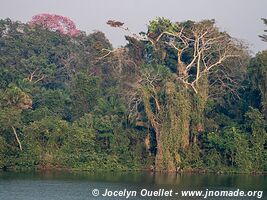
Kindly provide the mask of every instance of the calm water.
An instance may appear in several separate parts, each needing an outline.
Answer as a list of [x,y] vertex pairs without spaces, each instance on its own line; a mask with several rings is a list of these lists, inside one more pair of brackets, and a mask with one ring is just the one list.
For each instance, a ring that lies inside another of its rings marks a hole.
[[[126,197],[103,197],[102,194],[104,194],[106,189],[114,192],[120,190],[137,191],[137,196],[128,198],[131,199],[138,199],[142,200],[153,199],[157,199],[161,200],[168,199],[183,199],[187,200],[194,199],[204,199],[204,197],[181,197],[181,191],[186,190],[212,190],[236,191],[237,189],[247,191],[263,191],[262,199],[267,200],[267,176],[254,175],[215,175],[211,174],[207,175],[185,174],[180,175],[172,174],[158,174],[156,175],[148,173],[70,173],[56,172],[34,173],[22,173],[0,172],[0,200],[92,200],[105,200],[126,199]],[[172,190],[179,193],[178,194],[171,197],[140,197],[140,191],[143,189],[154,191],[161,189]],[[238,199],[260,199],[256,197],[208,197],[207,199],[213,200]],[[92,194],[93,189],[98,189],[100,194],[101,195],[95,198]]]

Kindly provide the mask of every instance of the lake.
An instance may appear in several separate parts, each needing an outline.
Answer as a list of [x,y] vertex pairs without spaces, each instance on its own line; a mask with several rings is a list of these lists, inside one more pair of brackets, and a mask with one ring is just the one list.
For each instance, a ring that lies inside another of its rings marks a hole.
[[[34,172],[30,173],[0,172],[0,200],[95,200],[136,199],[144,200],[151,199],[157,199],[161,200],[170,199],[182,199],[186,200],[195,199],[208,199],[212,200],[237,199],[267,199],[267,176],[259,175],[228,175],[206,174],[156,174],[145,172],[133,173],[119,172],[121,173],[109,172],[88,173],[82,172]],[[188,193],[188,191],[198,191],[198,193]],[[190,194],[195,196],[195,197],[189,197]],[[195,195],[199,195],[202,197],[197,197]],[[240,195],[243,192],[242,198]]]

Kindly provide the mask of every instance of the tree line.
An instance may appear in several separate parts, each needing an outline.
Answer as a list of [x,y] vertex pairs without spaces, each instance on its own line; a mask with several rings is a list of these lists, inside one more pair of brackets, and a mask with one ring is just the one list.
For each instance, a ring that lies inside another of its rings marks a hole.
[[[56,15],[44,14],[34,17],[30,23],[23,23],[6,19],[0,21],[0,168],[4,170],[11,169],[50,169],[65,168],[87,170],[147,170],[177,172],[183,171],[260,172],[267,172],[267,50],[258,53],[254,56],[250,55],[248,47],[242,42],[217,28],[214,20],[173,22],[165,18],[157,18],[149,22],[147,30],[138,34],[133,33],[121,22],[110,20],[106,24],[127,31],[127,45],[115,49],[102,32],[97,31],[89,35],[77,29],[74,23],[67,18]],[[266,42],[266,35],[262,34],[261,39]]]

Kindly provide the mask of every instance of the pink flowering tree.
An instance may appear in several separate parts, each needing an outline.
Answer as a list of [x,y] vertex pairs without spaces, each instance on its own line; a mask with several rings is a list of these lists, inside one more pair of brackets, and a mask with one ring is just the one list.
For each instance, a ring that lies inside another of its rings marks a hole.
[[66,17],[58,15],[52,14],[42,13],[44,14],[39,14],[32,17],[31,21],[29,23],[30,26],[35,26],[37,25],[48,29],[52,31],[56,31],[62,34],[67,35],[74,37],[78,35],[80,32],[81,31],[77,29],[75,24],[73,21]]

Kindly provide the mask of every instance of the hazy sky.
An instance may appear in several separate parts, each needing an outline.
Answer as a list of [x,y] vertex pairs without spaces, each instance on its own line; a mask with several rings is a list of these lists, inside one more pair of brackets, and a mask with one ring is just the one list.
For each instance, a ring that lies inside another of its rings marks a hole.
[[106,25],[106,21],[110,19],[118,20],[124,22],[133,31],[137,33],[141,31],[146,31],[146,27],[149,21],[158,16],[162,17],[166,17],[174,21],[183,21],[189,19],[197,21],[203,19],[215,19],[221,30],[226,31],[234,37],[241,39],[250,45],[250,49],[256,52],[267,48],[267,43],[262,42],[257,36],[263,33],[264,28],[265,28],[260,18],[267,18],[267,0],[0,0],[0,18],[4,19],[8,17],[14,20],[25,22],[29,21],[33,15],[41,13],[52,13],[67,16],[75,22],[79,29],[83,30],[89,33],[95,30],[99,30],[103,31],[114,46],[125,45],[125,40],[123,36],[125,34],[122,30],[112,28]]

